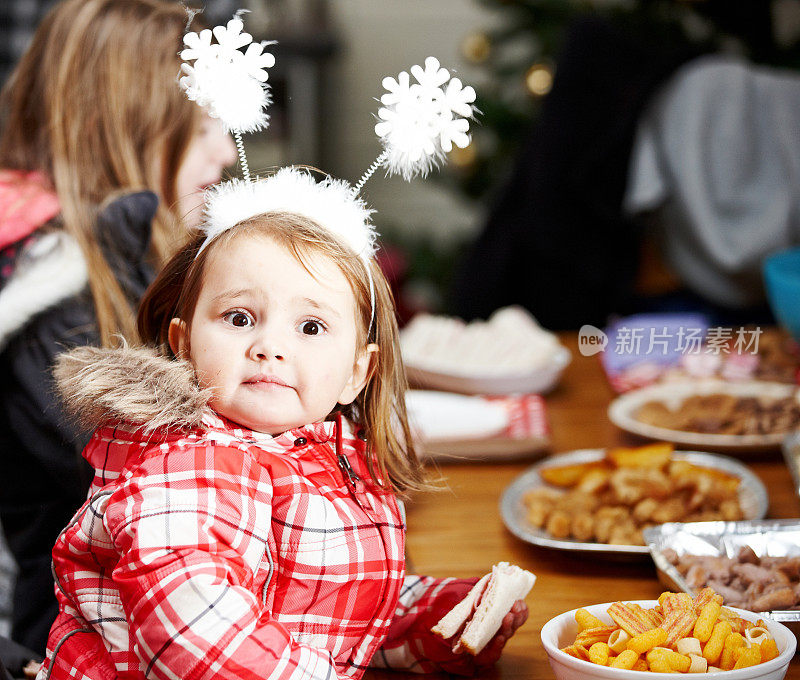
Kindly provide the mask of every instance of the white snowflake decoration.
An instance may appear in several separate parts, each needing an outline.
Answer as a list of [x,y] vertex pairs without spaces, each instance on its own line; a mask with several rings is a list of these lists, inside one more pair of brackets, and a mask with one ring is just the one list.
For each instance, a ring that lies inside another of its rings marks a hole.
[[[270,102],[268,89],[265,84],[268,79],[267,69],[275,64],[274,56],[268,52],[264,52],[262,44],[252,42],[252,35],[242,32],[243,24],[239,18],[233,18],[224,26],[216,26],[213,31],[206,29],[199,33],[189,32],[183,37],[186,48],[180,53],[184,62],[194,61],[194,65],[182,64],[183,76],[180,80],[180,85],[186,92],[188,98],[207,108],[210,116],[220,119],[227,130],[233,132],[252,132],[266,127],[268,119],[265,109]],[[212,36],[218,41],[212,44]],[[240,50],[247,45],[246,52]]]
[[471,87],[466,87],[433,57],[427,57],[424,67],[415,64],[410,70],[416,82],[412,83],[408,72],[401,72],[396,79],[388,77],[382,81],[387,93],[381,96],[383,107],[378,110],[379,121],[375,127],[375,131],[384,145],[383,163],[389,174],[400,174],[407,180],[418,174],[425,176],[431,168],[438,165],[454,145],[462,149],[470,143],[469,120],[474,113],[475,90]]

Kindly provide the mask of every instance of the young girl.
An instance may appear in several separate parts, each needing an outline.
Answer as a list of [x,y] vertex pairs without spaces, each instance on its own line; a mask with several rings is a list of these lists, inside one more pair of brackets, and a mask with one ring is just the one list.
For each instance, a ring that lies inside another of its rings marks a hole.
[[92,473],[78,454],[90,437],[65,417],[54,394],[51,372],[54,356],[66,348],[85,344],[110,345],[118,334],[135,338],[135,308],[156,271],[186,236],[184,226],[199,221],[203,188],[219,180],[224,167],[236,160],[233,142],[220,125],[187,100],[175,85],[180,69],[179,52],[188,15],[180,4],[163,0],[66,0],[56,5],[44,20],[4,90],[0,110],[0,373],[3,377],[0,393],[0,518],[19,567],[13,614],[13,638],[41,654],[57,611],[49,558],[57,534],[85,499]]
[[[335,188],[330,180],[317,184],[302,171],[289,168],[249,186],[282,202],[284,184],[298,189],[295,212],[266,208],[212,236],[200,235],[173,257],[146,294],[137,320],[142,337],[155,349],[77,349],[61,357],[56,376],[73,412],[85,422],[103,420],[83,454],[97,470],[89,499],[61,535],[53,552],[60,614],[51,631],[42,678],[297,678],[360,677],[369,665],[424,671],[471,673],[495,661],[507,639],[527,617],[526,605],[518,601],[492,643],[480,655],[456,654],[429,629],[464,596],[475,581],[404,576],[404,523],[394,494],[425,486],[407,424],[403,395],[405,385],[393,305],[386,281],[371,256],[360,255],[335,232],[342,213],[329,218],[317,209]],[[354,200],[340,191],[342,204]]]

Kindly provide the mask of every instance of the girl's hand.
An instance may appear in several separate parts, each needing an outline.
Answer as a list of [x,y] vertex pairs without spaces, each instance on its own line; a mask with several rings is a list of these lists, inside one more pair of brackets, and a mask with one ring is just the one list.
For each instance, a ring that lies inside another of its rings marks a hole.
[[524,601],[518,600],[514,604],[509,612],[504,618],[500,628],[496,634],[479,654],[475,658],[475,665],[479,669],[491,666],[497,662],[506,643],[516,631],[528,618],[528,607]]

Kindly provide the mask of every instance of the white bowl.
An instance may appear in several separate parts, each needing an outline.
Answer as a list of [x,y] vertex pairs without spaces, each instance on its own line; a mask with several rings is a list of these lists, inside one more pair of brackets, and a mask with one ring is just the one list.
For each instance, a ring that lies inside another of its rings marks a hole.
[[[549,658],[549,661],[557,680],[580,680],[590,678],[613,680],[674,680],[675,674],[615,669],[581,660],[562,652],[561,648],[566,647],[574,642],[578,629],[575,619],[575,609],[555,617],[547,622],[541,630],[541,639]],[[780,655],[772,660],[752,667],[715,673],[712,677],[728,680],[781,680],[786,673],[790,662],[794,655],[797,642],[793,633],[786,626],[765,618],[766,625],[776,642]],[[610,624],[611,620],[606,611],[612,602],[582,607],[593,615]],[[763,615],[730,607],[730,609],[742,618],[755,622]],[[657,600],[634,601],[645,608],[651,608],[657,605]]]

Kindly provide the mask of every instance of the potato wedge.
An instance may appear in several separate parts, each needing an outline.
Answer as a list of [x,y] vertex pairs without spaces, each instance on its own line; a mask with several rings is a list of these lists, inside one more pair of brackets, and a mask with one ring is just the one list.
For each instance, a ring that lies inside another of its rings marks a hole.
[[539,473],[543,480],[550,484],[561,487],[570,487],[574,486],[590,471],[597,470],[601,470],[607,467],[606,461],[600,460],[583,463],[570,465],[548,467],[541,469]]
[[675,446],[670,443],[656,443],[634,448],[610,448],[605,457],[616,467],[641,467],[661,469],[669,463]]

